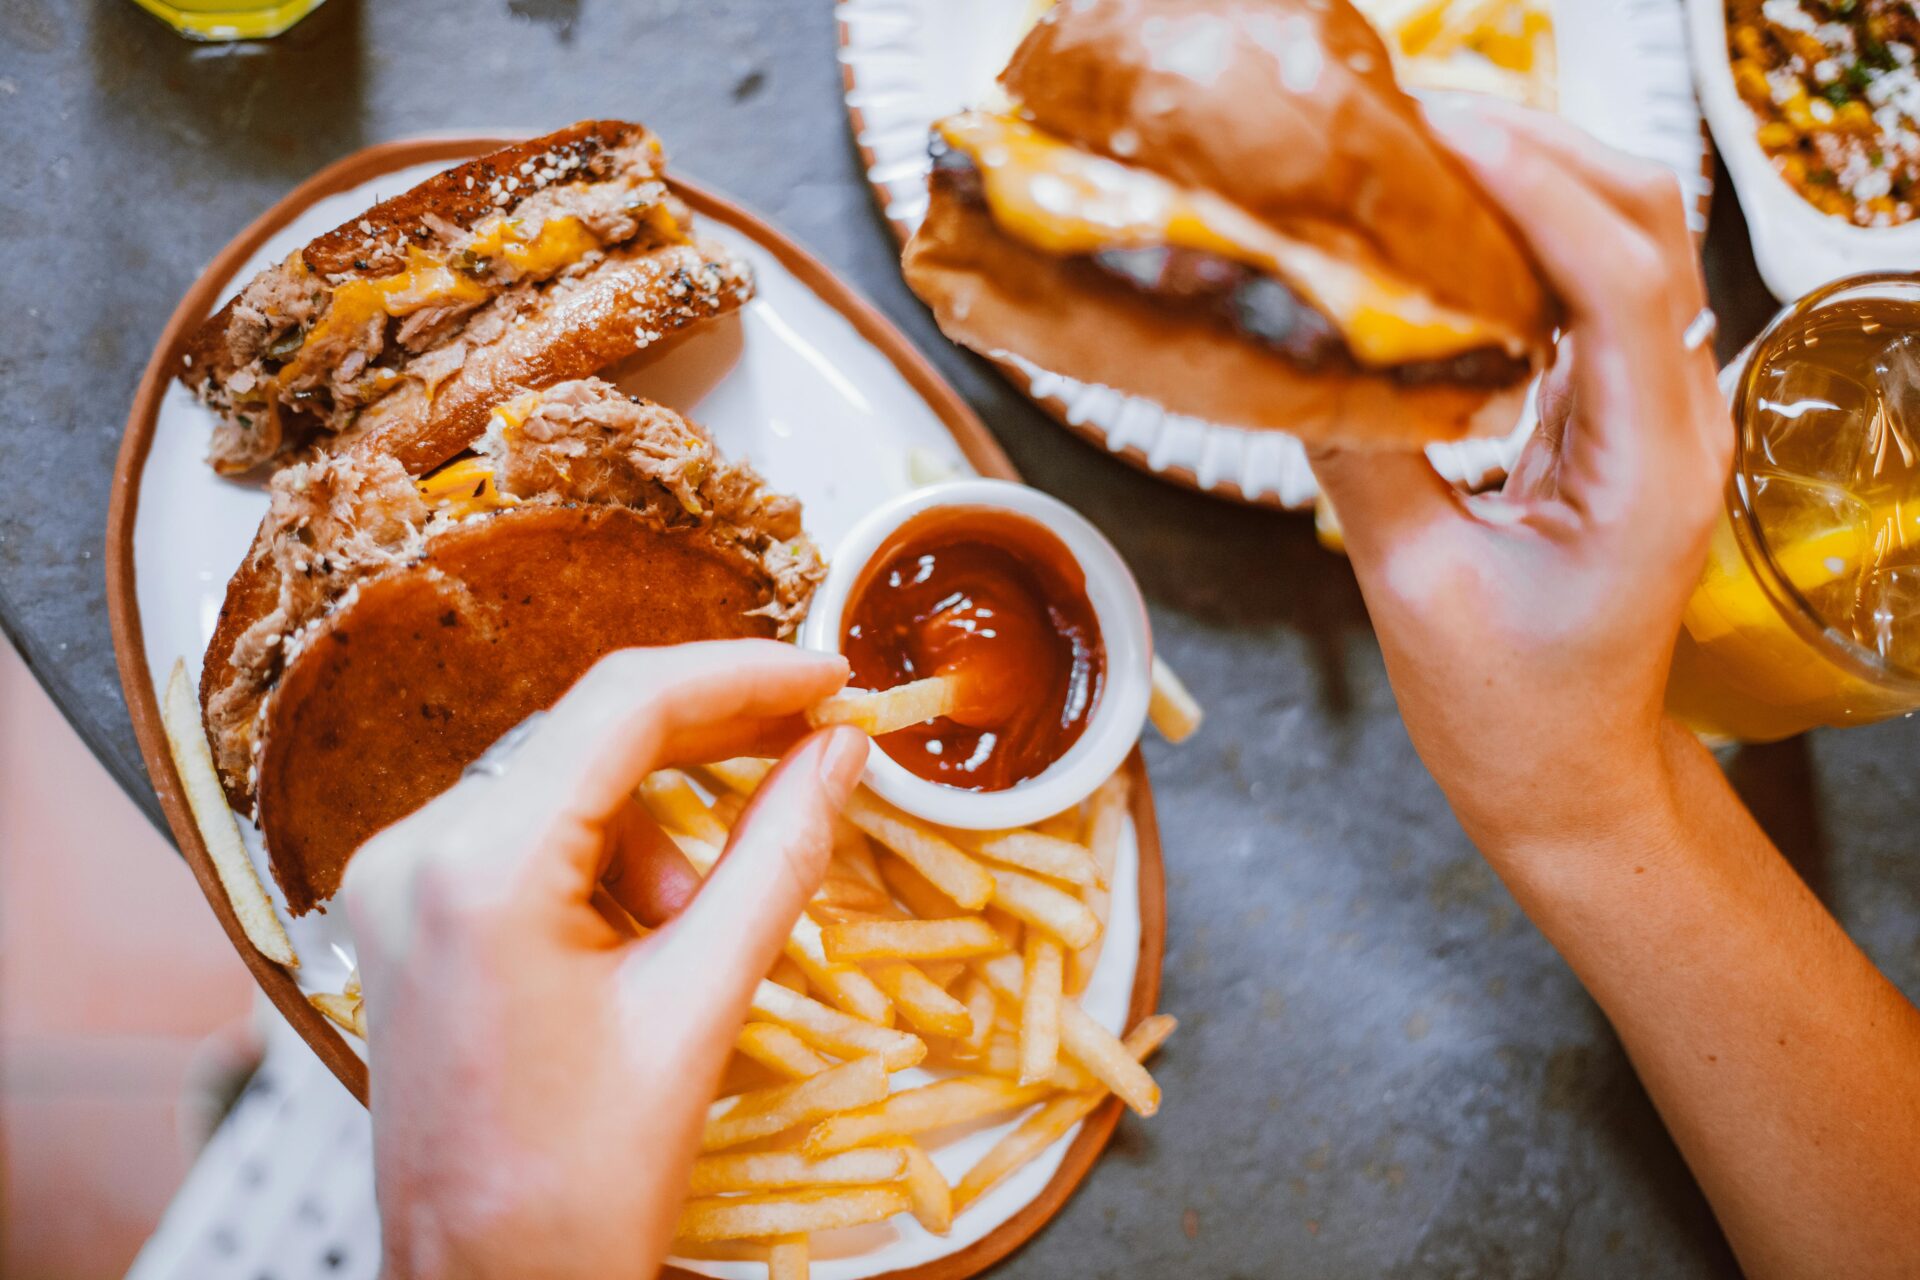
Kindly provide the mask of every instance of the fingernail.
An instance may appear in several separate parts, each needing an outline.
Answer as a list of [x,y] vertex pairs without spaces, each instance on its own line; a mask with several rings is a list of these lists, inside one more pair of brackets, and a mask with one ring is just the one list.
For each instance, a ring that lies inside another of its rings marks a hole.
[[826,733],[818,768],[818,776],[825,785],[849,793],[857,782],[864,767],[870,741],[866,735],[850,727],[839,727]]
[[1510,148],[1510,136],[1507,131],[1469,103],[1454,95],[1444,94],[1421,100],[1420,106],[1429,124],[1454,150],[1478,164],[1485,166],[1499,165],[1507,158]]

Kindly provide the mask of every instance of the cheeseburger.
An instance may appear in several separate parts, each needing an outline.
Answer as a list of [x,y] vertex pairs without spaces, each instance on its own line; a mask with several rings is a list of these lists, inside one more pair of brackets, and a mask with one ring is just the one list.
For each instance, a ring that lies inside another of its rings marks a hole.
[[905,275],[950,337],[985,354],[1150,398],[1170,411],[1237,426],[1282,429],[1311,440],[1396,448],[1512,429],[1529,383],[1545,362],[1557,309],[1514,230],[1429,130],[1415,102],[1398,88],[1381,38],[1347,0],[1071,0],[1054,7],[1024,39],[1000,77],[1010,110],[961,112],[934,125],[928,213],[905,251]]

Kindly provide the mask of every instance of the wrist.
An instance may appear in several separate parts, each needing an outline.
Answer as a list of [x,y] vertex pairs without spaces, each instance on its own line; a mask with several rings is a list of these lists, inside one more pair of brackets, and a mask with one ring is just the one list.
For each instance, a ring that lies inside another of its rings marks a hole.
[[1494,869],[1518,889],[1521,882],[1550,883],[1658,860],[1684,842],[1684,817],[1675,781],[1690,755],[1702,751],[1690,732],[1663,718],[1651,740],[1636,750],[1584,756],[1578,769],[1563,769],[1503,812],[1470,820],[1463,815],[1463,825]]

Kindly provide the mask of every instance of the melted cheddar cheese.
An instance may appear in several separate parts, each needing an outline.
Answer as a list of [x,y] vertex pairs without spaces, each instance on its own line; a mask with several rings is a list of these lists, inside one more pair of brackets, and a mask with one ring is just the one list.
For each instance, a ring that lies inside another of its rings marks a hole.
[[1376,262],[1362,265],[1284,232],[1211,192],[1180,186],[1152,172],[1096,155],[1012,117],[968,111],[941,121],[935,127],[947,145],[967,156],[979,170],[988,210],[1002,232],[1037,249],[1058,256],[1087,256],[1106,249],[1166,246],[1208,253],[1254,268],[1284,282],[1332,322],[1357,360],[1377,367],[1447,358],[1494,345],[1516,354],[1525,347],[1516,334],[1434,300],[1426,291]]
[[519,505],[518,500],[499,491],[491,459],[483,457],[470,457],[450,463],[416,482],[416,490],[429,505],[458,517]]
[[[387,276],[350,278],[335,287],[325,313],[306,335],[291,361],[277,375],[283,386],[314,372],[312,364],[336,359],[329,342],[336,335],[358,331],[377,318],[402,317],[429,307],[451,303],[480,304],[496,292],[484,280],[435,253],[409,245],[405,268]],[[474,260],[497,260],[510,268],[512,278],[549,276],[601,247],[598,239],[578,217],[546,219],[530,237],[521,236],[521,221],[497,215],[478,225],[464,253]]]

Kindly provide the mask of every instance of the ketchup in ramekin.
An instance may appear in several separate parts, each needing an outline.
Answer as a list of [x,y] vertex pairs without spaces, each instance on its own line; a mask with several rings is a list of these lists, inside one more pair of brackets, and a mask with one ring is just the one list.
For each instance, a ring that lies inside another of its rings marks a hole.
[[958,702],[951,715],[884,735],[875,741],[888,756],[919,778],[966,790],[1000,791],[1037,776],[1067,753],[1085,732],[1106,682],[1107,653],[1081,566],[1059,537],[1033,518],[992,506],[937,506],[908,519],[880,545],[848,596],[842,619],[841,649],[852,665],[851,685],[877,691],[938,674],[958,680]]

